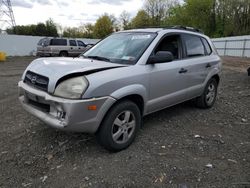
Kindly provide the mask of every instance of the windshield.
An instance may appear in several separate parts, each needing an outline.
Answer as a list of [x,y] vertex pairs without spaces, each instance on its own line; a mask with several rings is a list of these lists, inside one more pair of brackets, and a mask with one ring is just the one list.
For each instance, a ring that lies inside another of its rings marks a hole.
[[95,59],[108,61],[112,63],[131,64],[135,64],[139,59],[143,53],[155,37],[157,33],[138,33],[132,32],[130,33],[120,33],[114,34],[108,37],[100,42],[95,46],[91,49],[80,56],[82,56],[86,58],[91,58]]

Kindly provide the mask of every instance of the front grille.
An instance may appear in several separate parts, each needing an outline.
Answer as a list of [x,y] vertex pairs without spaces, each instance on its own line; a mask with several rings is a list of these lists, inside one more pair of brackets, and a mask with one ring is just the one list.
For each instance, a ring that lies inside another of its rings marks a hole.
[[26,76],[25,74],[24,82],[27,84],[36,88],[47,92],[48,90],[49,77],[48,79],[47,77],[31,72],[32,71],[27,71]]

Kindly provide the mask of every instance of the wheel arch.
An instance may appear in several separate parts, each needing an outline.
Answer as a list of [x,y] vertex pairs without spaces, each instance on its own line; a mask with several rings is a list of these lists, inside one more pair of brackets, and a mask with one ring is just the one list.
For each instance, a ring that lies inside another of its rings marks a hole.
[[142,116],[145,114],[145,110],[146,94],[146,90],[143,86],[135,85],[131,86],[127,86],[118,90],[114,92],[110,95],[113,98],[117,100],[111,105],[103,116],[100,122],[100,124],[96,132],[98,132],[100,128],[103,121],[111,109],[116,105],[121,102],[125,100],[129,100],[135,103],[138,107],[140,111]]
[[136,104],[139,108],[143,117],[145,110],[145,103],[147,100],[147,93],[146,89],[143,85],[135,84],[134,85],[130,85],[119,89],[111,94],[111,97],[115,98],[117,100],[116,102],[123,100],[127,100],[126,99],[130,100]]
[[217,82],[218,85],[220,82],[220,76],[217,74],[214,75],[210,78],[213,79],[214,78]]
[[67,53],[65,54],[69,55],[69,52],[66,50],[61,50],[60,52],[59,50],[59,55],[60,57],[61,53]]

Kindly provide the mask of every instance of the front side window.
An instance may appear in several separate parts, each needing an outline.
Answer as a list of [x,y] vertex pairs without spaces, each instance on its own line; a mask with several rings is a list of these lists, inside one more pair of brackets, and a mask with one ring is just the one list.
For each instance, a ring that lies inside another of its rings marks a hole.
[[82,57],[100,57],[104,58],[112,63],[131,64],[135,64],[150,44],[156,36],[157,35],[156,33],[128,32],[123,32],[125,33],[120,33],[114,34],[108,37],[100,42],[91,49],[84,53]]
[[185,34],[184,37],[184,41],[186,48],[187,57],[204,56],[205,54],[205,50],[200,37],[192,35]]
[[74,40],[69,40],[70,47],[71,46],[77,46],[76,41]]
[[77,42],[78,46],[86,47],[86,44],[85,44],[81,41],[78,40]]
[[172,53],[174,57],[175,60],[181,58],[181,47],[180,36],[178,35],[169,35],[171,36],[166,36],[159,44],[156,49],[155,52],[156,54],[159,51],[167,51]]

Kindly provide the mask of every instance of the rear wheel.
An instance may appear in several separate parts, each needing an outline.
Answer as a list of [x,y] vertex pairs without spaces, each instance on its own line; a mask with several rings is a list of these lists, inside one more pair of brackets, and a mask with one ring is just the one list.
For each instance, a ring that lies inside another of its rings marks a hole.
[[213,78],[209,80],[202,95],[196,99],[196,103],[198,107],[203,108],[211,108],[214,104],[216,100],[218,84],[216,80],[216,79]]
[[61,51],[59,54],[60,57],[67,57],[68,55],[69,54],[65,51]]
[[141,116],[140,111],[136,104],[131,101],[127,100],[116,104],[117,105],[113,106],[106,116],[101,125],[100,129],[97,133],[97,138],[99,143],[107,149],[111,151],[119,151],[124,149],[128,147],[133,141],[140,126],[141,122]]

